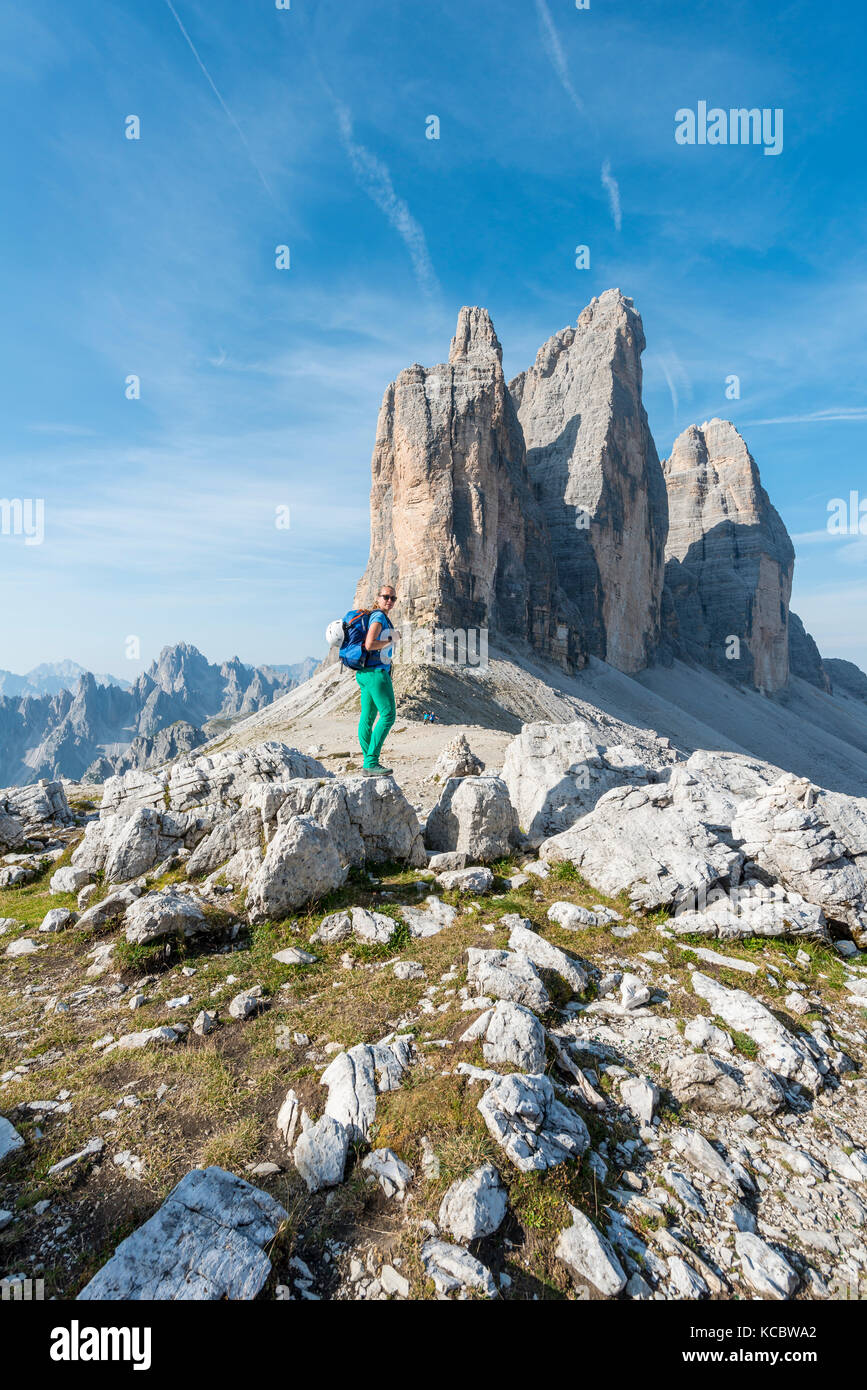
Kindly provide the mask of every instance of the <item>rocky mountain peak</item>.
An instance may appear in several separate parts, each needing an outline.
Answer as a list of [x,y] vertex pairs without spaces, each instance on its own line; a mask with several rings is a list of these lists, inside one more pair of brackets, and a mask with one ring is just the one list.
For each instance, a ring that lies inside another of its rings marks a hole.
[[530,484],[523,435],[502,373],[500,345],[486,309],[463,308],[447,364],[426,368],[416,365],[404,370],[386,390],[380,412],[372,464],[370,561],[356,593],[356,603],[366,605],[382,580],[399,585],[400,609],[395,618],[428,628],[481,629],[525,641],[567,667],[581,663],[580,617],[559,595],[555,564],[545,521]]
[[577,326],[579,330],[592,328],[594,332],[625,333],[632,336],[637,354],[643,352],[646,345],[642,321],[632,299],[622,294],[619,288],[611,288],[591,300],[578,317]]
[[687,655],[736,679],[747,680],[767,694],[785,685],[789,671],[788,609],[795,554],[785,526],[762,486],[757,465],[736,427],[729,421],[714,419],[687,428],[675,441],[670,458],[662,462],[669,502],[666,581],[675,603],[682,645]]
[[465,306],[460,309],[456,331],[451,343],[449,355],[449,364],[454,365],[466,361],[474,365],[482,365],[495,359],[498,363],[502,364],[502,347],[496,335],[489,312],[486,308]]
[[641,398],[642,376],[640,356],[645,344],[641,320],[631,301],[613,288],[590,301],[573,327],[564,328],[540,347],[534,365],[509,383],[527,445],[528,469],[549,530],[563,592],[581,612],[589,650],[625,672],[634,672],[649,664],[659,646],[667,511],[664,480]]
[[690,499],[699,505],[679,510],[676,516],[670,515],[666,553],[681,556],[689,542],[686,531],[694,532],[703,525],[705,509],[735,516],[741,524],[765,524],[773,511],[777,522],[782,525],[761,485],[759,470],[744,440],[732,422],[715,418],[700,425],[690,425],[675,441],[670,458],[662,463],[670,496],[673,484],[679,488],[690,484],[686,474],[695,478],[697,490]]
[[217,670],[193,644],[181,642],[163,647],[158,657],[148,669],[148,673],[156,683],[166,690],[180,689],[190,680]]

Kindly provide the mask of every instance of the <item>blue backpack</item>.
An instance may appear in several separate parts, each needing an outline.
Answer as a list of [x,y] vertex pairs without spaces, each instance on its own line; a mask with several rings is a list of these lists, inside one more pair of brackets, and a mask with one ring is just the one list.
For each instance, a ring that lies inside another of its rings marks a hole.
[[365,670],[371,655],[364,645],[372,615],[359,610],[350,610],[343,619],[344,640],[339,650],[339,658],[342,664],[352,670]]

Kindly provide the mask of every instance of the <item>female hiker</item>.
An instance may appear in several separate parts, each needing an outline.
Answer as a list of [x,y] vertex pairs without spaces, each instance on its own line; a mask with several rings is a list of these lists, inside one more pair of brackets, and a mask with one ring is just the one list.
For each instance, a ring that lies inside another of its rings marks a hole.
[[378,595],[378,602],[383,606],[372,611],[364,645],[369,655],[364,669],[356,671],[355,677],[361,693],[361,714],[358,729],[359,741],[363,755],[363,770],[371,775],[391,775],[391,769],[380,764],[383,744],[395,721],[396,711],[391,669],[393,633],[393,626],[388,615],[393,609],[397,596],[392,586],[384,583]]

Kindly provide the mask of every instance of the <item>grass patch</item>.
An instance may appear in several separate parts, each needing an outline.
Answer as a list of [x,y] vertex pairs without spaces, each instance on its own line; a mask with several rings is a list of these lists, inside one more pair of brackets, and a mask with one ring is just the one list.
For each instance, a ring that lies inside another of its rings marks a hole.
[[736,1050],[743,1056],[750,1060],[758,1059],[759,1051],[758,1046],[754,1040],[746,1034],[737,1030],[728,1027],[721,1018],[716,1017],[712,1020],[716,1025],[728,1033]]
[[567,883],[589,888],[590,886],[583,878],[573,863],[564,859],[553,866],[549,877],[558,883]]
[[[53,862],[44,860],[42,869],[30,883],[17,887],[0,890],[0,917],[7,917],[19,922],[26,928],[31,930],[39,927],[49,909],[58,907],[76,910],[76,893],[51,894],[48,890],[48,884],[56,869],[68,862],[69,850],[61,859]],[[13,940],[14,936],[7,933],[3,941]]]
[[186,958],[188,944],[182,934],[168,938],[161,938],[151,943],[131,943],[124,939],[117,940],[112,958],[122,974],[132,973],[139,974],[161,973],[172,965],[183,962]]
[[201,1149],[200,1160],[202,1166],[216,1165],[234,1172],[243,1171],[245,1165],[255,1159],[263,1133],[263,1125],[257,1117],[249,1116],[240,1119],[225,1130],[209,1139]]
[[520,867],[515,855],[502,857],[488,864],[495,877],[503,878],[507,878],[520,871]]

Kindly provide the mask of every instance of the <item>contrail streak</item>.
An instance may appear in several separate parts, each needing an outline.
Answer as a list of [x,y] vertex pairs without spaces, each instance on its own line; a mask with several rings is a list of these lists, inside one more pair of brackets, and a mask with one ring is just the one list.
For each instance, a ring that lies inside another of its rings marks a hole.
[[227,117],[235,129],[244,146],[250,160],[271,200],[279,207],[272,189],[257,162],[246,137],[237,120],[225,101],[207,69],[180,18],[171,0],[164,0],[174,18],[195,59]]
[[576,92],[569,76],[567,60],[549,9],[546,0],[536,0],[536,5],[542,30],[543,45],[565,91],[579,112],[583,112],[583,102]]

